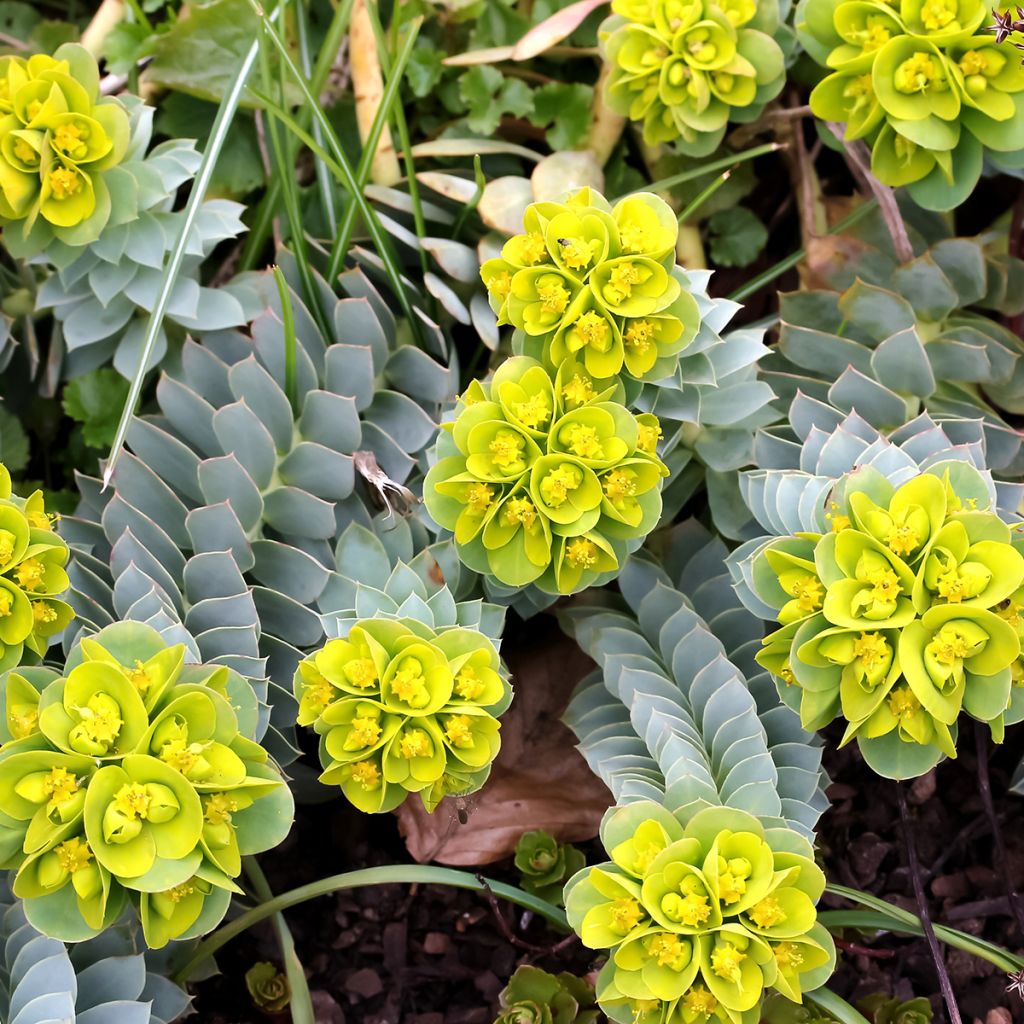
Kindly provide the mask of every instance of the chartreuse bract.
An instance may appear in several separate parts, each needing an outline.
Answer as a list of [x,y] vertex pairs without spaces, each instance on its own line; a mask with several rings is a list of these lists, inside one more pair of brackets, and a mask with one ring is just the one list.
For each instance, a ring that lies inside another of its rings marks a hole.
[[611,860],[579,871],[566,886],[566,908],[570,923],[587,947],[610,951],[595,990],[601,1007],[613,1021],[658,1024],[757,1024],[764,995],[774,990],[795,1001],[827,980],[834,967],[835,949],[826,929],[817,923],[815,905],[826,885],[809,841],[789,828],[765,827],[757,817],[729,807],[705,807],[691,816],[678,817],[659,803],[640,801],[611,809],[602,823],[601,840]]
[[692,157],[705,157],[720,145],[730,121],[747,123],[756,120],[768,102],[779,94],[785,82],[785,54],[774,36],[780,26],[780,12],[777,0],[617,0],[612,1],[612,14],[598,29],[602,52],[610,72],[603,99],[614,112],[641,123],[646,144],[675,143],[680,152]]
[[64,44],[53,55],[7,56],[0,59],[0,219],[8,224],[7,230],[20,230],[26,235],[36,231],[73,245],[94,241],[110,219],[115,200],[108,183],[108,174],[124,158],[130,142],[129,114],[117,98],[100,96],[99,70],[95,58],[79,44]]
[[[54,531],[54,517],[45,511],[42,491],[37,491],[24,499],[13,494],[10,473],[0,463],[0,672],[27,661],[40,660],[45,654],[52,638],[61,632],[73,617],[72,608],[60,598],[70,586],[65,568],[68,560],[68,546]],[[35,725],[28,708],[24,722],[14,726],[28,731]]]
[[963,201],[977,183],[987,151],[1011,154],[1024,144],[1024,71],[1012,45],[985,32],[988,7],[979,0],[903,0],[895,5],[871,0],[805,0],[801,29],[806,48],[833,71],[811,92],[811,110],[823,120],[846,123],[845,140],[864,139],[871,147],[871,170],[880,181],[891,186],[906,185],[916,201],[931,209],[950,209]]
[[880,774],[898,778],[921,774],[944,756],[956,757],[957,723],[962,713],[990,726],[995,741],[1002,741],[1005,723],[1020,719],[1022,703],[1013,681],[1020,678],[1020,620],[1024,566],[1019,532],[992,510],[989,483],[968,462],[940,462],[897,486],[870,465],[842,477],[830,493],[825,532],[802,531],[766,542],[751,555],[750,578],[754,595],[776,611],[779,628],[765,639],[757,660],[777,677],[783,698],[798,707],[804,727],[817,730],[838,716],[847,723],[843,743],[856,739],[869,764]]
[[612,206],[594,189],[584,188],[569,194],[564,202],[535,202],[525,209],[524,232],[505,242],[500,257],[485,262],[480,271],[499,324],[514,325],[513,350],[540,360],[553,372],[574,357],[592,378],[606,379],[621,375],[641,381],[659,380],[673,374],[680,354],[696,336],[701,317],[684,272],[674,264],[678,229],[677,218],[665,201],[650,193],[634,193]]
[[[338,786],[351,803],[366,813],[389,812],[415,792],[430,812],[444,796],[469,794],[483,786],[500,746],[500,716],[509,705],[513,693],[497,651],[504,610],[478,601],[456,603],[448,587],[399,560],[382,588],[361,585],[355,590],[355,607],[324,618],[331,640],[300,662],[294,680],[299,725],[311,725],[320,737],[321,783]],[[357,535],[365,529],[354,525],[348,529],[349,551],[366,548]],[[360,571],[349,563],[345,571],[358,580]]]
[[216,925],[227,910],[244,855],[260,852],[282,841],[291,824],[293,807],[289,790],[263,748],[253,738],[260,711],[250,683],[226,667],[184,665],[184,645],[168,646],[154,630],[140,623],[121,622],[83,640],[70,655],[63,676],[48,668],[7,673],[2,685],[7,722],[25,721],[25,709],[35,701],[35,725],[14,735],[0,747],[0,836],[4,867],[15,872],[13,887],[34,927],[56,938],[75,942],[97,934],[118,918],[130,901],[139,917],[148,945],[157,949],[171,940],[198,936]]
[[656,454],[660,430],[656,416],[632,414],[622,403],[622,388],[616,378],[596,378],[574,357],[563,362],[554,377],[541,363],[524,355],[507,359],[488,382],[475,381],[458,402],[454,420],[444,424],[436,447],[437,461],[424,480],[424,502],[435,521],[453,533],[460,557],[468,567],[513,588],[535,583],[546,593],[569,594],[611,577],[626,553],[657,525],[661,511],[660,487],[667,470]]

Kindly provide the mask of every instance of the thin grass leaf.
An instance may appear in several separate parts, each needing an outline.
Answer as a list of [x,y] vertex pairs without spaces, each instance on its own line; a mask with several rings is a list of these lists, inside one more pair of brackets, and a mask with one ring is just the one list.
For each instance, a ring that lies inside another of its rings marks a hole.
[[[252,43],[219,107],[187,202],[183,211],[180,229],[164,270],[162,283],[148,321],[141,349],[139,365],[133,378],[103,474],[103,488],[108,486],[122,451],[128,429],[137,406],[148,365],[185,257],[188,240],[197,219],[218,159],[225,143],[249,76],[258,58],[260,46],[258,38]],[[276,19],[279,13],[276,8],[270,15],[263,15],[269,25]]]
[[280,266],[275,266],[273,271],[282,307],[285,348],[285,392],[294,415],[298,418],[299,408],[296,368],[297,364],[297,341],[295,327],[294,311],[290,290]]
[[[396,298],[418,339],[422,342],[420,323],[415,314],[401,281],[401,274],[390,245],[390,241],[382,229],[372,208],[365,199],[350,162],[329,120],[310,90],[308,84],[295,64],[286,45],[257,0],[250,0],[254,10],[263,21],[268,34],[278,51],[281,60],[286,66],[323,129],[327,144],[341,173],[342,182],[365,222],[371,238],[384,265],[385,271]],[[282,113],[279,107],[275,115]]]
[[869,1024],[866,1018],[851,1005],[830,990],[824,987],[807,994],[805,1000],[810,1001],[842,1024]]
[[[680,184],[720,171],[733,168],[741,163],[772,153],[785,147],[780,143],[769,143],[715,160],[684,172],[661,179],[634,191],[659,192]],[[616,201],[634,193],[630,192],[616,198]]]
[[693,199],[679,214],[677,219],[681,225],[691,219],[696,213],[725,183],[731,175],[732,167],[714,180]]

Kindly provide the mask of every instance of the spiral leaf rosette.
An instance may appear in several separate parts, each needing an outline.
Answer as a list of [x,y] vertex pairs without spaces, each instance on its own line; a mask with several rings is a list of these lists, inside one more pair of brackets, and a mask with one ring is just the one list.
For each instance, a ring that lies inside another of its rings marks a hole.
[[23,233],[57,238],[68,244],[79,245],[94,241],[115,212],[120,201],[112,172],[128,150],[130,131],[128,114],[117,98],[99,96],[99,71],[95,58],[79,44],[65,44],[52,55],[38,54],[28,58],[7,56],[0,59],[0,221],[21,223]]
[[643,381],[664,379],[675,371],[680,352],[694,339],[700,325],[700,313],[683,271],[674,264],[678,225],[675,215],[665,201],[650,193],[634,193],[613,206],[589,186],[570,194],[564,202],[531,203],[524,215],[525,232],[505,242],[500,257],[486,261],[480,271],[499,324],[511,324],[516,328],[515,351],[541,360],[553,371],[574,355],[592,377],[609,378],[622,374]]
[[510,704],[512,693],[493,640],[478,629],[459,624],[470,606],[456,604],[445,587],[428,602],[416,592],[415,577],[407,566],[399,565],[388,590],[412,583],[413,588],[392,617],[366,618],[351,623],[345,635],[335,637],[300,663],[293,682],[299,703],[299,725],[311,725],[320,737],[320,757],[325,769],[319,781],[338,786],[350,803],[368,814],[393,810],[414,792],[431,812],[446,794],[464,795],[482,787],[500,747],[498,718]]
[[753,592],[776,611],[780,628],[766,638],[757,660],[778,678],[781,697],[799,710],[804,727],[818,730],[839,715],[847,722],[843,743],[856,739],[869,765],[880,774],[900,779],[924,773],[944,755],[955,758],[957,722],[962,712],[990,726],[995,741],[1002,741],[1005,723],[1020,719],[1022,703],[1014,683],[1024,678],[1020,661],[1024,567],[1018,537],[989,506],[989,488],[979,472],[964,462],[940,464],[896,487],[874,468],[864,467],[840,480],[829,505],[830,533],[803,532],[767,542],[752,558]]
[[252,739],[260,715],[256,697],[248,681],[224,667],[184,665],[184,645],[168,646],[152,628],[124,621],[83,640],[70,656],[63,676],[44,668],[6,674],[3,697],[8,724],[35,701],[35,728],[0,747],[0,851],[3,867],[16,872],[13,887],[34,927],[63,941],[80,941],[107,929],[130,901],[139,916],[148,945],[158,949],[170,940],[196,937],[215,926],[227,910],[244,855],[260,852],[281,842],[291,825],[293,808],[289,790],[263,748]]
[[871,168],[877,179],[891,186],[908,186],[913,199],[929,209],[949,209],[961,203],[977,183],[987,152],[1012,154],[1024,145],[1024,72],[1011,45],[983,32],[989,8],[980,0],[902,0],[898,5],[866,0],[807,0],[803,10],[804,43],[813,56],[833,70],[811,93],[811,108],[818,118],[846,123],[845,140],[864,139],[871,147]]
[[602,822],[601,839],[612,860],[578,872],[565,888],[569,922],[587,947],[611,951],[595,985],[600,1006],[613,1021],[658,1024],[757,1024],[764,995],[774,989],[794,1001],[825,982],[834,968],[835,950],[826,929],[817,923],[815,906],[826,884],[807,839],[786,828],[765,828],[756,817],[735,809],[711,807],[699,811],[684,823],[661,805],[646,801],[613,808]]
[[602,51],[610,70],[604,101],[615,112],[642,124],[644,141],[650,145],[675,142],[680,152],[692,157],[706,157],[720,145],[730,121],[747,123],[757,119],[768,102],[779,94],[785,82],[785,54],[773,35],[780,26],[779,4],[765,0],[614,0],[611,15],[598,30]]
[[567,972],[552,974],[531,965],[523,965],[518,967],[499,997],[499,1013],[493,1024],[596,1024],[601,1014],[594,1006],[594,993],[587,981]]
[[661,480],[668,472],[656,455],[660,428],[653,414],[634,415],[621,402],[621,386],[616,379],[596,379],[573,358],[563,363],[554,379],[538,361],[522,356],[507,359],[488,382],[474,382],[460,400],[454,421],[444,424],[437,445],[437,460],[424,481],[424,501],[433,519],[453,532],[460,557],[468,567],[514,588],[536,583],[545,593],[570,594],[614,575],[627,551],[654,528],[661,514]]
[[522,877],[522,888],[552,903],[559,904],[562,898],[562,890],[566,880],[584,866],[585,858],[582,852],[572,845],[559,843],[555,837],[545,830],[532,830],[524,833],[516,845],[514,862]]
[[[68,546],[54,531],[54,518],[46,513],[42,491],[36,491],[25,500],[14,496],[8,470],[0,463],[0,671],[6,671],[30,659],[42,659],[53,637],[60,633],[73,617],[73,610],[60,597],[70,586],[65,568],[68,558]],[[27,719],[17,728],[32,729],[33,723]]]

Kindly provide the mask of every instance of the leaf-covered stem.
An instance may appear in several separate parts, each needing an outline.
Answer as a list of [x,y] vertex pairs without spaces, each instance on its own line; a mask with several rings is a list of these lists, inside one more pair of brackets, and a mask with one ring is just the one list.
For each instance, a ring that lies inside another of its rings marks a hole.
[[603,62],[597,83],[595,84],[588,132],[586,138],[585,148],[593,152],[599,165],[603,166],[608,160],[622,135],[626,121],[625,117],[614,112],[605,104],[604,93],[607,81],[611,72],[610,64]]
[[[368,6],[373,0],[355,0],[351,16],[349,53],[357,120],[361,141],[366,144],[383,99],[384,85],[376,38]],[[392,186],[401,179],[401,170],[388,127],[385,123],[374,151],[371,169],[371,180],[378,185]]]

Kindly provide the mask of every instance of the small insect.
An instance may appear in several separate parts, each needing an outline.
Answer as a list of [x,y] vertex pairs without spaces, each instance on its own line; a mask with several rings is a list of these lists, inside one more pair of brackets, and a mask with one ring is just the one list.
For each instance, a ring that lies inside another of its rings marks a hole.
[[1006,986],[1006,992],[1017,995],[1020,999],[1024,1000],[1024,968],[1018,971],[1007,975],[1010,983]]
[[559,238],[557,240],[559,245],[564,247],[572,244],[571,240],[567,238]]

